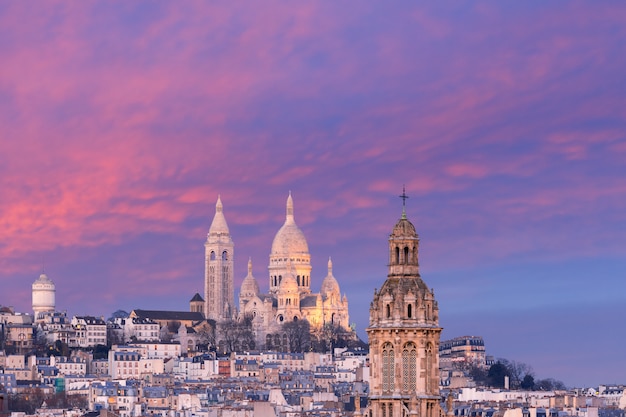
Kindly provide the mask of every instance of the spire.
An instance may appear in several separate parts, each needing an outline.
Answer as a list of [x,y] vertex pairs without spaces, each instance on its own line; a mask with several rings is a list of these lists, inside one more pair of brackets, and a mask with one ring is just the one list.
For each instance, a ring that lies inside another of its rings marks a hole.
[[286,209],[286,222],[294,222],[294,211],[293,200],[291,195],[291,191],[289,191],[289,195],[287,200]]
[[329,276],[332,275],[332,262],[331,257],[329,257],[328,264],[328,274]]
[[406,194],[405,189],[405,185],[403,185],[403,191],[402,195],[398,196],[403,200],[402,219],[407,219],[406,212],[406,201],[409,197]]
[[229,233],[229,229],[224,216],[223,211],[223,205],[221,201],[221,198],[218,194],[218,198],[216,204],[216,209],[214,217],[211,226],[209,230],[209,234],[218,234],[222,233],[227,234]]
[[252,276],[252,264],[251,257],[249,257],[248,266],[248,275]]

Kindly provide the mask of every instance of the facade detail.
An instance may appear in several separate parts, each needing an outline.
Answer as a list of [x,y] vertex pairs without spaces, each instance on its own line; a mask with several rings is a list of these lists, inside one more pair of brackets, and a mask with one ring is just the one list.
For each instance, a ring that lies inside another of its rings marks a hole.
[[438,354],[441,330],[438,321],[438,306],[432,290],[428,288],[420,276],[418,258],[419,238],[414,226],[407,218],[404,207],[402,216],[393,229],[389,239],[389,255],[388,276],[381,289],[374,292],[374,297],[370,307],[370,321],[367,330],[370,349],[371,377],[368,416],[373,417],[402,417],[412,415],[424,417],[439,417],[440,413],[439,375]]
[[311,257],[305,236],[295,222],[293,198],[290,193],[287,199],[285,221],[274,237],[269,258],[269,294],[260,294],[258,282],[252,273],[252,261],[248,261],[248,273],[241,285],[239,301],[239,310],[240,318],[247,317],[251,318],[257,346],[264,346],[269,349],[279,349],[285,345],[282,329],[283,324],[304,319],[308,321],[313,332],[321,329],[326,325],[338,326],[349,332],[348,302],[345,295],[341,295],[339,285],[332,272],[332,263],[329,259],[327,275],[322,282],[320,293],[311,293]]
[[215,214],[205,244],[205,278],[204,301],[204,315],[206,319],[221,320],[232,318],[234,305],[234,286],[233,281],[234,245],[223,212],[223,206],[220,198],[218,197]]
[[55,284],[49,279],[45,273],[42,273],[36,281],[32,285],[32,307],[35,320],[42,321],[45,313],[51,313],[55,311]]

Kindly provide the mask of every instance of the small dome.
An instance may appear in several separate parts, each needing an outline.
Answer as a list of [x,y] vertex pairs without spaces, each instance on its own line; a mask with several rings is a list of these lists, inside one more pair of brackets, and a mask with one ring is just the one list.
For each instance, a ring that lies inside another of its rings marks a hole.
[[50,288],[54,289],[55,286],[53,282],[49,279],[45,273],[41,273],[43,274],[40,274],[39,278],[33,282],[32,287],[34,289],[50,289]]
[[284,255],[286,256],[294,254],[309,254],[309,248],[305,236],[295,222],[294,218],[293,201],[290,193],[287,200],[286,220],[275,236],[272,244],[271,255]]
[[397,222],[392,231],[391,236],[394,237],[417,237],[417,233],[414,225],[407,219],[404,217]]
[[321,294],[326,297],[331,294],[335,294],[340,295],[340,290],[339,285],[336,279],[333,275],[332,270],[332,262],[329,257],[328,266],[328,275],[324,279],[322,283],[321,290]]
[[248,274],[244,279],[241,285],[240,292],[241,296],[247,297],[258,296],[259,292],[260,292],[258,283],[252,274],[252,264],[251,259],[249,259],[248,266]]

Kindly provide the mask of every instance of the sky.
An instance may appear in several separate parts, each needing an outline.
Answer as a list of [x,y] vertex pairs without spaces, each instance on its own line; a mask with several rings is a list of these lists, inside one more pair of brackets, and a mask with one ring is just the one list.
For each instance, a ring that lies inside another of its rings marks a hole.
[[438,300],[443,339],[466,335],[483,336],[488,354],[531,364],[537,378],[557,378],[572,387],[626,382],[626,360],[623,354],[626,287],[626,3],[615,1],[586,2],[410,1],[281,2],[266,0],[259,2],[74,1],[0,4],[0,304],[25,312],[31,311],[31,284],[43,270],[56,285],[56,308],[74,314],[109,317],[114,310],[151,309],[188,310],[190,297],[203,290],[204,244],[219,194],[235,245],[235,287],[245,278],[249,257],[262,290],[268,289],[268,259],[272,239],[284,221],[287,193],[293,194],[296,222],[306,235],[312,258],[312,289],[318,291],[332,256],[334,274],[350,303],[350,318],[365,341],[372,293],[386,280],[388,235],[401,214],[403,185],[409,197],[406,209],[420,236],[420,272]]

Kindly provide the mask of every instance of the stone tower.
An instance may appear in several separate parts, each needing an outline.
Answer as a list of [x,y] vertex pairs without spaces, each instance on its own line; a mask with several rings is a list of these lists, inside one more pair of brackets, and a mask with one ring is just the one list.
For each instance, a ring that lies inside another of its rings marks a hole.
[[404,205],[402,215],[393,229],[389,239],[389,256],[388,275],[380,291],[375,291],[373,300],[370,307],[370,321],[367,330],[370,350],[371,378],[368,416],[373,417],[401,417],[411,415],[423,417],[440,417],[440,408],[438,350],[442,328],[438,325],[438,307],[433,291],[429,289],[421,278],[419,271],[418,254],[419,238],[413,225],[407,218]]
[[234,290],[233,277],[234,245],[223,212],[223,206],[220,197],[218,197],[215,214],[205,244],[205,269],[204,314],[206,319],[221,320],[232,317],[234,305]]

